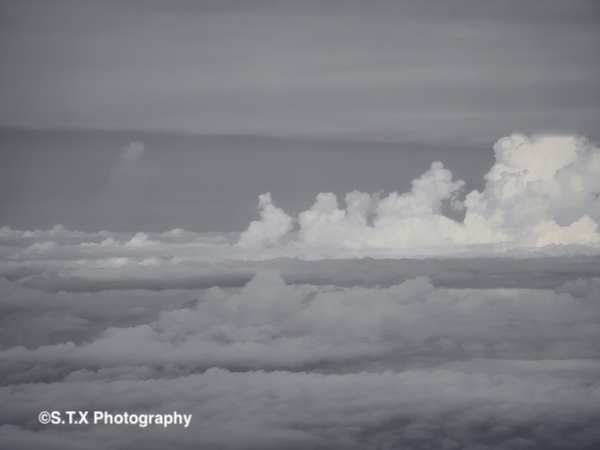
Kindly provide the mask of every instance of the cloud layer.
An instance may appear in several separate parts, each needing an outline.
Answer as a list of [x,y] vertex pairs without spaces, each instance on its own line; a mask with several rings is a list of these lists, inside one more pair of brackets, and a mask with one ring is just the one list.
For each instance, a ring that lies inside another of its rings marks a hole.
[[[312,364],[347,364],[367,358],[383,358],[391,367],[416,355],[454,359],[479,357],[552,359],[599,358],[600,354],[591,343],[600,333],[593,328],[600,320],[599,298],[600,286],[597,281],[580,282],[579,286],[562,285],[560,291],[519,289],[513,290],[452,289],[436,288],[427,277],[419,277],[388,288],[337,288],[286,284],[277,271],[260,272],[237,293],[214,287],[201,294],[194,306],[160,313],[156,321],[128,327],[109,327],[87,343],[78,346],[71,342],[28,350],[17,346],[2,353],[3,359],[25,363],[33,361],[39,370],[40,361],[91,367],[111,367],[127,364],[159,366],[170,363],[201,368],[218,367],[251,369],[264,368],[300,368]],[[87,322],[98,323],[88,307],[81,310],[75,306],[71,311],[87,318],[65,317],[56,323],[55,329],[84,327]],[[129,306],[121,311],[135,322],[135,311],[147,317],[147,310]],[[69,301],[59,296],[55,312],[65,309]],[[162,294],[164,301],[184,295]],[[57,316],[48,314],[44,319],[57,321]]]
[[[60,293],[48,296],[14,282],[4,282],[3,308],[26,330],[53,330],[45,339],[54,344],[19,346],[27,338],[14,333],[14,342],[0,352],[1,443],[14,449],[44,444],[45,448],[124,448],[135,444],[149,447],[208,448],[370,448],[592,449],[600,440],[596,425],[600,416],[598,387],[599,363],[600,285],[597,279],[573,279],[554,289],[450,289],[434,287],[428,277],[419,277],[385,288],[347,287],[286,284],[277,271],[261,272],[241,288],[213,288],[196,291],[115,291],[92,295]],[[35,420],[40,410],[92,410],[150,413],[176,410],[193,414],[192,429],[95,426],[42,426]],[[63,330],[81,331],[74,343]]]
[[541,0],[488,2],[460,0],[450,8],[446,1],[380,0],[366,13],[362,1],[334,0],[291,2],[224,0],[153,2],[133,0],[101,3],[77,0],[56,0],[51,8],[45,0],[30,0],[26,2],[6,1],[1,13],[7,25],[0,29],[3,62],[0,72],[0,123],[11,126],[159,130],[185,133],[363,137],[387,140],[412,140],[487,139],[513,129],[578,131],[599,140],[600,97],[598,87],[600,33],[598,26],[598,3],[594,0]]
[[[331,449],[430,448],[515,449],[593,449],[598,443],[600,356],[600,287],[598,254],[551,256],[552,252],[522,253],[519,258],[349,259],[321,259],[314,248],[299,258],[279,258],[295,244],[282,242],[269,249],[235,246],[239,234],[198,234],[176,229],[163,233],[82,233],[57,226],[50,230],[22,231],[0,228],[0,446],[10,448],[150,448]],[[42,410],[96,410],[152,414],[176,411],[193,415],[191,429],[125,426],[41,426],[36,417]]]

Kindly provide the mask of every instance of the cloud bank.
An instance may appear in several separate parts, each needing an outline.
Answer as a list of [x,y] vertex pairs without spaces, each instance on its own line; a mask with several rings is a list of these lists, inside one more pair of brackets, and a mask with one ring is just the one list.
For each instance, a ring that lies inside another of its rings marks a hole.
[[[364,360],[381,358],[380,363],[396,369],[417,356],[454,360],[458,358],[599,359],[600,351],[591,343],[600,338],[600,331],[594,329],[600,321],[600,283],[596,280],[580,281],[581,286],[563,285],[558,291],[518,289],[454,289],[436,288],[428,277],[418,277],[387,288],[340,287],[304,285],[287,285],[277,271],[259,273],[235,293],[216,287],[206,290],[188,307],[160,313],[156,321],[128,327],[109,327],[81,346],[69,342],[28,350],[22,347],[15,347],[0,353],[4,361],[19,362],[19,373],[11,376],[26,377],[24,367],[33,362],[39,371],[41,361],[94,368],[119,366],[125,364],[158,366],[170,364],[200,368],[221,367],[232,369],[301,369],[310,365],[364,364]],[[74,327],[86,325],[75,318],[69,324]],[[65,298],[59,295],[59,310],[64,308]],[[83,315],[90,318],[89,306]],[[10,373],[11,364],[2,366]],[[172,297],[173,293],[165,293],[164,298]]]
[[[313,448],[324,449],[437,448],[518,449],[522,448],[593,449],[600,441],[596,425],[600,417],[599,376],[600,285],[598,279],[574,279],[555,289],[450,289],[435,287],[427,277],[418,277],[387,287],[288,285],[276,271],[259,272],[241,288],[213,288],[196,291],[115,291],[92,295],[59,293],[49,296],[15,282],[3,282],[3,307],[24,330],[46,330],[46,344],[21,346],[22,336],[0,351],[0,443],[11,448],[78,448],[125,448],[134,445],[152,448]],[[193,415],[192,428],[85,426],[42,426],[35,420],[39,411],[49,409],[126,411],[144,413],[178,410]]]
[[[395,191],[386,196],[353,191],[345,196],[345,208],[339,206],[336,196],[331,193],[320,193],[312,207],[298,215],[297,244],[310,247],[328,247],[389,249],[443,247],[495,244],[504,248],[578,244],[595,246],[600,243],[598,228],[600,217],[600,150],[583,138],[546,136],[529,138],[518,133],[498,141],[494,146],[496,162],[484,177],[487,184],[482,192],[475,190],[463,197],[464,181],[452,179],[452,174],[439,162],[432,163],[431,168],[412,182],[412,191],[400,194]],[[268,194],[260,201],[261,221],[253,222],[238,243],[245,247],[250,243],[268,246],[282,239],[292,220],[281,209],[274,207]],[[461,222],[450,218],[444,212],[449,208],[465,211]],[[277,226],[284,219],[285,226]]]

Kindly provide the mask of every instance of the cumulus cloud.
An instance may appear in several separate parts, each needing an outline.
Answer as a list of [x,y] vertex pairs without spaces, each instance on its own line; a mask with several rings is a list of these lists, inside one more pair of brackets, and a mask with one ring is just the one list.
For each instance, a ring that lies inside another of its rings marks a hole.
[[275,206],[272,201],[270,192],[259,196],[259,205],[261,220],[251,222],[248,229],[240,235],[239,247],[256,247],[264,245],[271,245],[277,243],[279,239],[292,229],[292,218],[281,209]]
[[600,203],[596,202],[596,194],[600,189],[600,149],[596,148],[583,139],[571,137],[545,137],[530,139],[520,134],[499,140],[495,147],[496,163],[485,176],[486,188],[482,193],[475,191],[469,194],[465,201],[467,212],[465,223],[467,229],[478,229],[477,224],[483,224],[479,228],[493,240],[511,240],[528,245],[541,246],[552,244],[595,243],[600,239],[597,229],[600,218]]
[[[494,146],[496,162],[485,176],[486,184],[483,192],[473,191],[461,199],[464,181],[452,179],[452,174],[439,162],[432,163],[431,168],[418,179],[413,180],[411,191],[403,194],[393,192],[384,197],[355,191],[347,194],[345,199],[346,207],[341,209],[333,193],[320,193],[312,207],[298,215],[298,244],[315,247],[370,248],[415,248],[465,246],[477,244],[497,244],[505,248],[576,244],[597,245],[600,241],[598,226],[600,219],[600,150],[582,138],[570,137],[528,137],[516,134],[499,140]],[[445,216],[443,209],[444,204],[452,208],[465,211],[464,221],[457,221]],[[257,234],[257,228],[266,222],[264,217],[262,222],[253,222],[243,236],[243,243],[248,242],[248,235]],[[286,227],[279,227],[278,239]],[[261,239],[254,239],[252,243],[260,243]]]

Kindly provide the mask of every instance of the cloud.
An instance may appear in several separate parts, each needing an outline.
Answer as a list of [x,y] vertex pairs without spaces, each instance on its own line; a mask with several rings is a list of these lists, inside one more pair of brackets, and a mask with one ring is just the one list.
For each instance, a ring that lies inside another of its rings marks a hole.
[[481,193],[476,191],[469,194],[465,201],[467,212],[464,223],[468,229],[480,230],[498,240],[510,240],[527,245],[540,246],[555,244],[581,243],[585,244],[596,243],[600,240],[597,229],[600,218],[600,203],[596,202],[596,194],[600,189],[600,150],[583,139],[571,137],[545,137],[529,139],[521,135],[514,135],[497,142],[495,146],[496,163],[485,176],[487,188]]
[[[503,248],[579,244],[596,246],[600,241],[597,224],[600,220],[600,150],[582,138],[547,136],[529,138],[523,135],[516,134],[499,140],[494,146],[496,162],[485,176],[486,184],[483,192],[471,191],[462,201],[460,196],[464,181],[454,181],[450,172],[439,162],[432,163],[431,168],[418,179],[413,180],[411,191],[403,194],[393,192],[385,197],[354,191],[345,196],[346,209],[340,207],[333,193],[321,193],[312,207],[298,215],[299,228],[297,241],[301,246],[316,247],[365,248],[411,248],[460,247],[485,244],[493,244]],[[249,229],[242,235],[244,244],[262,228],[268,228],[273,219],[262,211],[262,221],[252,223]],[[464,221],[457,221],[445,216],[444,207],[465,211]],[[276,236],[280,238],[291,222],[288,216],[278,209],[279,216],[286,217],[286,226],[278,226]],[[261,243],[261,239],[252,239],[253,244]]]
[[[64,341],[31,349],[15,346],[0,352],[0,367],[4,386],[0,387],[0,443],[25,448],[42,442],[49,448],[105,448],[106,441],[117,448],[135,445],[187,448],[354,448],[480,448],[484,449],[561,448],[593,449],[600,440],[596,425],[600,416],[597,377],[600,372],[598,338],[600,283],[591,279],[564,284],[560,293],[537,289],[446,289],[433,287],[429,279],[421,276],[387,288],[288,285],[276,271],[261,272],[240,290],[213,288],[199,293],[198,302],[140,318],[140,322],[117,326],[93,318],[92,322],[106,327],[80,343]],[[68,427],[43,427],[36,421],[40,410],[87,410],[91,409],[118,412],[155,413],[175,410],[193,415],[192,429],[90,426]],[[98,303],[98,313],[118,316],[105,293]],[[132,305],[131,298],[115,292],[112,305]],[[92,300],[72,294],[72,310]],[[150,293],[138,293],[138,305]],[[23,309],[34,315],[31,304]]]
[[[277,271],[260,272],[239,291],[214,287],[199,293],[198,300],[185,307],[161,312],[153,322],[147,320],[157,309],[144,310],[141,318],[131,307],[144,305],[134,293],[105,295],[105,302],[129,298],[135,303],[124,303],[119,309],[123,316],[120,320],[146,320],[138,325],[121,327],[111,326],[93,335],[90,340],[76,345],[70,342],[30,349],[15,347],[0,352],[3,370],[17,379],[31,376],[29,369],[65,365],[87,368],[116,367],[125,364],[208,368],[213,366],[248,370],[261,368],[299,370],[309,367],[363,366],[376,357],[381,365],[394,369],[416,363],[415,356],[427,357],[432,361],[480,358],[562,359],[577,358],[600,358],[599,349],[591,343],[600,336],[598,331],[600,283],[591,279],[582,287],[578,281],[568,282],[555,291],[540,289],[450,289],[435,287],[429,278],[418,277],[387,288],[343,287],[286,284]],[[70,308],[74,317],[69,326],[84,324],[75,317],[87,318],[97,324],[106,313],[92,312],[90,299],[87,306]],[[169,292],[147,296],[165,300],[181,298]],[[61,303],[48,311],[58,312],[66,308],[63,294],[56,294]],[[71,295],[67,305],[77,298]]]
[[292,229],[292,218],[281,209],[274,206],[271,197],[269,192],[259,196],[259,205],[261,220],[251,222],[248,229],[240,235],[239,247],[259,247],[263,245],[272,245],[278,242],[278,240]]
[[74,232],[58,226],[52,230],[22,231],[6,228],[0,229],[0,276],[26,287],[47,292],[98,292],[108,290],[136,290],[202,289],[217,286],[242,288],[258,271],[278,270],[287,282],[294,284],[387,287],[417,276],[428,276],[437,287],[484,288],[510,287],[555,289],[567,281],[597,276],[598,252],[591,246],[566,246],[527,250],[515,249],[501,253],[502,248],[478,247],[450,258],[435,248],[430,252],[436,258],[407,258],[407,250],[388,250],[301,247],[293,242],[283,242],[268,248],[256,247],[242,248],[233,244],[240,235],[223,233],[193,233],[180,230],[161,233],[105,232],[92,233]]
[[[173,378],[119,379],[116,373],[110,378],[96,378],[94,373],[60,383],[27,385],[21,392],[11,392],[9,387],[0,389],[0,393],[11,416],[3,415],[0,439],[18,448],[45,441],[44,448],[61,448],[65,444],[85,444],[86,448],[106,448],[106,442],[117,448],[129,446],[134,442],[147,448],[237,448],[246,449],[305,448],[354,449],[407,448],[467,448],[496,449],[539,448],[559,449],[564,448],[593,449],[599,438],[594,422],[600,415],[597,393],[585,381],[598,369],[596,365],[574,364],[568,376],[560,366],[538,361],[527,366],[519,362],[506,364],[508,371],[499,370],[492,364],[473,374],[473,366],[436,369],[418,369],[397,373],[390,371],[370,373],[330,374],[251,371],[240,373],[219,369]],[[48,406],[50,400],[61,410],[87,410],[92,403],[98,410],[147,412],[185,410],[193,415],[191,429],[147,427],[41,427],[29,419]]]
[[145,153],[145,148],[143,143],[136,141],[126,146],[118,155],[114,164],[109,173],[107,184],[100,198],[105,202],[114,202],[119,199],[117,193],[126,188],[131,189],[138,181],[134,175],[134,170],[139,164]]
[[112,182],[127,175],[135,166],[140,158],[144,155],[145,149],[143,143],[135,141],[131,143],[123,149],[117,158],[117,162],[111,171],[110,177]]
[[[56,226],[53,230],[22,231],[0,228],[0,446],[10,448],[188,448],[293,449],[468,448],[495,449],[542,448],[595,449],[600,439],[596,426],[600,417],[597,382],[600,371],[600,285],[597,253],[552,256],[551,248],[518,251],[519,258],[491,256],[424,259],[388,258],[390,251],[363,250],[378,257],[357,259],[362,250],[333,248],[330,255],[343,255],[346,259],[323,259],[328,253],[288,239],[299,235],[289,231],[266,247],[237,247],[238,234],[188,232],[178,229],[160,233],[111,232],[83,233]],[[176,410],[193,416],[191,429],[127,426],[41,426],[36,417],[40,411],[99,410],[156,414]],[[348,196],[344,210],[325,194],[312,211],[320,227],[347,225],[347,240],[355,230],[373,221],[380,198],[356,192]],[[406,196],[399,195],[393,200],[432,215],[453,203],[457,186],[439,165],[422,178]]]

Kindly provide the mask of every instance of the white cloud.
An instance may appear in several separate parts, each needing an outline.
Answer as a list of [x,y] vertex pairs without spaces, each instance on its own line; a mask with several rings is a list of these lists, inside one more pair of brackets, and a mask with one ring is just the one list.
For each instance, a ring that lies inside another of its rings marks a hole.
[[259,205],[261,220],[251,222],[248,229],[240,235],[239,247],[258,247],[264,245],[272,245],[278,242],[278,240],[292,229],[292,218],[281,209],[273,205],[270,192],[259,196]]
[[[563,245],[572,244],[597,245],[600,241],[598,226],[600,219],[600,150],[582,138],[568,137],[527,137],[516,134],[498,141],[494,147],[497,162],[485,176],[486,183],[485,190],[468,192],[463,202],[459,197],[465,182],[452,180],[452,174],[439,162],[434,162],[429,170],[412,182],[412,191],[401,194],[393,192],[383,198],[355,191],[346,195],[346,208],[340,208],[336,196],[331,193],[320,193],[312,208],[299,214],[298,244],[311,247],[323,247],[392,249],[450,247],[461,247],[466,245],[497,244],[503,249],[514,247],[542,247],[554,244]],[[252,223],[241,242],[257,244],[268,240],[250,237],[270,233],[260,232],[267,224],[263,211],[263,221]],[[443,214],[443,203],[455,209],[466,211],[463,222],[455,221]],[[290,219],[280,209],[278,215],[286,218],[286,226],[278,226],[276,235],[278,240],[285,230],[290,230]]]
[[[572,243],[591,244],[600,240],[597,229],[600,218],[600,205],[592,199],[594,192],[600,191],[600,149],[594,147],[585,140],[572,137],[543,137],[530,139],[519,134],[499,140],[495,145],[496,163],[486,175],[486,189],[481,193],[475,191],[469,194],[465,201],[467,212],[465,219],[466,229],[481,237],[487,234],[499,240],[511,241],[518,245],[541,246],[552,244],[568,244]],[[484,234],[476,233],[482,230]]]

